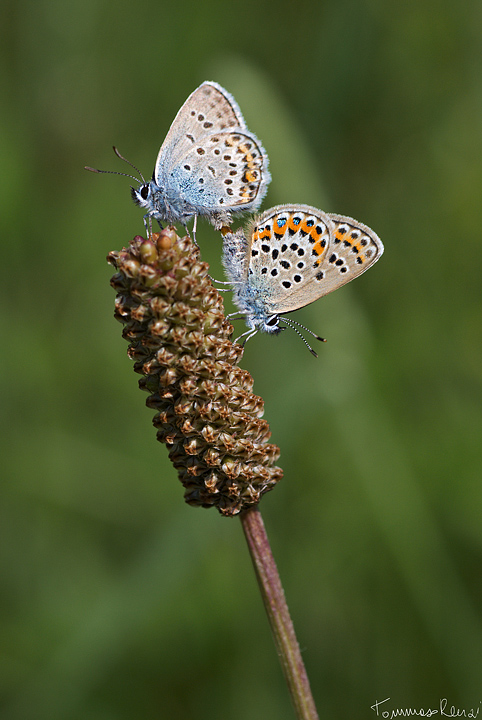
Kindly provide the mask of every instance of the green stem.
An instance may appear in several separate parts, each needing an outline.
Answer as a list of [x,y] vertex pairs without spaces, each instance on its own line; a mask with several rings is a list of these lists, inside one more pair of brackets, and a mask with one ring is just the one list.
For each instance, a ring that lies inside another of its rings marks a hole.
[[318,716],[314,703],[308,679],[296,637],[283,590],[260,511],[256,507],[244,511],[240,516],[266,610],[283,670],[293,702],[298,720],[318,720]]

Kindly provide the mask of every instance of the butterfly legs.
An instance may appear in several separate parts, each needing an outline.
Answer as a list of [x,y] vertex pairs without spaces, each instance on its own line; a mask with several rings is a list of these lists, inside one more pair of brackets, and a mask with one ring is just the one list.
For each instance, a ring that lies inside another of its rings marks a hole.
[[[245,338],[241,344],[243,348],[248,340],[255,335],[259,331],[258,327],[251,327],[246,331],[231,342],[235,343],[239,343],[239,339]],[[226,317],[227,320],[236,319],[241,319],[242,317],[246,317],[246,313],[237,311],[229,314]],[[215,282],[221,282],[220,280]]]
[[241,345],[244,349],[244,347],[249,339],[254,336],[258,332],[258,328],[254,328],[256,329],[250,329],[236,338],[233,342],[239,344],[239,340],[242,338],[245,338]]
[[193,227],[192,234],[193,241],[197,248],[198,246],[199,248],[196,237],[197,224],[197,220],[198,216],[196,215],[194,215]]
[[191,238],[193,241],[196,247],[200,250],[200,248],[197,242],[196,236],[197,224],[197,220],[198,216],[194,214],[194,219],[192,233],[192,237],[186,222],[183,222],[183,226],[186,232],[187,236]]
[[158,216],[157,216],[151,211],[143,215],[143,220],[147,236],[149,239],[152,235],[152,218],[155,217],[161,231],[165,228],[160,221]]

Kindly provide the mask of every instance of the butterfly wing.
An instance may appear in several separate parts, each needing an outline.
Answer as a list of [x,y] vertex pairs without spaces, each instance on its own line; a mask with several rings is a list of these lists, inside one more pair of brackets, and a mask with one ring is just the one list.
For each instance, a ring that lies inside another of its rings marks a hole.
[[161,178],[164,168],[168,170],[179,162],[195,145],[200,143],[209,134],[233,129],[246,130],[246,124],[239,108],[235,100],[226,90],[216,83],[212,82],[204,82],[189,96],[178,112],[172,124],[160,149],[156,162],[154,175],[157,182]]
[[267,168],[268,162],[267,154],[256,136],[248,130],[238,105],[232,96],[217,83],[205,82],[192,93],[179,111],[160,150],[156,163],[154,174],[156,182],[174,202],[181,200],[187,202],[194,214],[207,215],[225,210],[255,210],[262,201],[271,178]]
[[261,145],[254,135],[245,130],[216,133],[211,134],[189,149],[165,178],[164,184],[167,194],[180,195],[189,201],[199,215],[226,210],[234,210],[241,211],[257,209],[264,196],[271,177],[267,169],[267,157]]
[[383,252],[383,246],[379,238],[371,229],[349,217],[326,213],[306,205],[286,205],[273,208],[262,215],[252,229],[249,250],[250,260],[247,282],[258,287],[266,299],[267,310],[272,314],[286,313],[300,308],[337,289],[360,275],[378,260]]

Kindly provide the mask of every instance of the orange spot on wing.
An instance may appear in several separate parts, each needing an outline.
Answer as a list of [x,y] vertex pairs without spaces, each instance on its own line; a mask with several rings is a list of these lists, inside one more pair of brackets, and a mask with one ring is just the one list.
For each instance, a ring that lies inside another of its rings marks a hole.
[[279,226],[277,221],[275,221],[274,224],[273,230],[276,234],[278,236],[283,236],[286,231],[288,226],[286,221],[285,223],[284,221],[283,225]]
[[257,178],[257,174],[251,170],[247,170],[245,173],[244,178],[248,183],[251,183],[256,182]]
[[[356,249],[357,253],[355,254],[355,258],[360,258],[363,264],[365,262],[366,258],[365,253],[364,255],[362,251],[364,246],[359,243],[353,242],[352,245],[353,249]],[[359,264],[361,263],[356,263]]]
[[245,144],[239,144],[237,151],[243,153],[245,156],[246,163],[248,167],[252,167],[253,165],[254,158],[253,156]]
[[318,264],[321,262],[322,258],[323,255],[326,250],[326,247],[322,247],[321,242],[322,241],[319,241],[315,243],[313,247],[313,251],[318,255],[318,257],[316,261]]
[[312,227],[309,232],[310,235],[313,241],[315,241],[315,243],[320,239],[321,235],[321,233],[318,233],[316,229],[316,227]]
[[296,232],[299,230],[300,226],[300,224],[295,224],[293,221],[293,215],[290,215],[288,219],[287,224],[288,227]]

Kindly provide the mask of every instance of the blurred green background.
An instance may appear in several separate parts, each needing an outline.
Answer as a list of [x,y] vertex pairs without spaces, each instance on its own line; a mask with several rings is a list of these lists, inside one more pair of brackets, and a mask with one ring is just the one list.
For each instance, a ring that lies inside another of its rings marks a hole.
[[[261,503],[321,718],[374,718],[373,703],[390,698],[380,710],[408,707],[437,708],[440,697],[468,711],[482,702],[481,470],[482,292],[480,266],[482,215],[482,6],[480,1],[434,0],[308,0],[272,2],[143,2],[6,0],[1,24],[0,191],[2,234],[2,306],[0,566],[1,577],[0,658],[1,720],[137,720],[142,717],[187,720],[290,720],[292,712],[238,520],[184,505],[182,488],[155,433],[113,313],[114,295],[105,256],[143,230],[142,212],[131,203],[127,178],[88,175],[83,165],[126,171],[111,150],[113,143],[149,177],[168,126],[189,93],[205,79],[216,80],[236,96],[250,128],[266,145],[273,179],[263,207],[299,201],[352,216],[374,228],[386,245],[383,259],[362,278],[296,314],[295,318],[329,339],[316,361],[293,332],[250,340],[241,364],[253,373],[286,478]],[[197,237],[215,277],[222,278],[219,236],[203,221]]]

